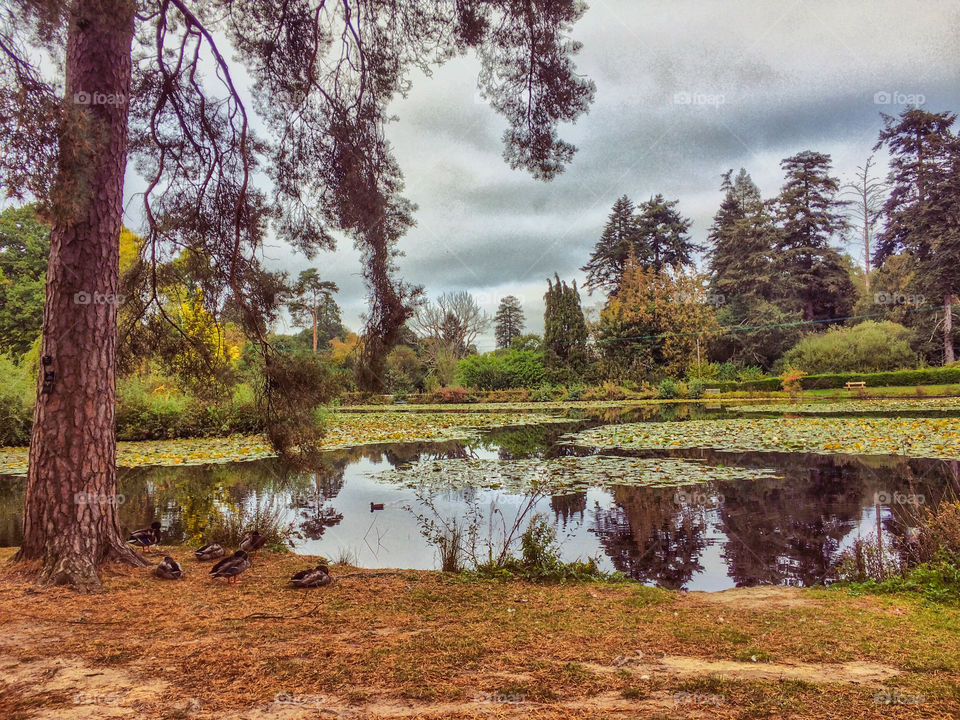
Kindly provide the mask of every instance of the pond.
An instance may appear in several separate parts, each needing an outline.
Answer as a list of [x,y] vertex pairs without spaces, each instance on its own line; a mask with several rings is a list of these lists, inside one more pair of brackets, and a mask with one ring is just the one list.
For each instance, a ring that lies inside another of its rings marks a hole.
[[[923,511],[960,492],[960,461],[891,456],[789,452],[731,452],[693,448],[669,450],[594,449],[570,444],[570,433],[635,421],[680,422],[740,416],[738,410],[689,404],[659,408],[611,409],[555,424],[487,430],[474,440],[370,445],[325,453],[319,466],[308,472],[285,465],[276,459],[187,467],[120,469],[121,520],[126,528],[143,527],[158,518],[165,529],[165,544],[196,542],[212,516],[270,508],[294,527],[294,552],[349,560],[360,567],[438,568],[437,552],[421,534],[424,517],[475,527],[481,553],[487,541],[498,546],[518,516],[525,522],[537,512],[555,526],[564,559],[596,558],[602,570],[617,570],[644,583],[693,590],[715,590],[760,584],[813,585],[832,581],[838,555],[859,536],[880,531],[887,546],[896,547]],[[0,547],[19,544],[24,478],[0,476]]]

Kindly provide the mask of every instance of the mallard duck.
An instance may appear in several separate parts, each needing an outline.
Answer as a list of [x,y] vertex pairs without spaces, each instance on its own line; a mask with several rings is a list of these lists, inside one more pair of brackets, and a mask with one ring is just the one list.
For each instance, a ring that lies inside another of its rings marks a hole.
[[252,564],[248,555],[244,550],[237,550],[234,554],[219,561],[210,571],[210,575],[215,578],[226,578],[229,583],[239,582],[238,576],[243,572],[250,568]]
[[183,570],[177,561],[170,556],[165,556],[162,562],[155,568],[154,573],[157,577],[164,579],[175,580],[182,578],[183,574]]
[[333,580],[329,573],[328,565],[320,564],[313,568],[303,570],[298,572],[291,577],[290,583],[297,587],[304,588],[322,587],[331,584]]
[[129,543],[142,548],[146,551],[151,546],[159,543],[161,536],[161,524],[158,522],[153,522],[149,528],[136,530],[131,533],[127,541]]
[[223,547],[216,543],[212,543],[203,546],[194,551],[195,558],[199,561],[209,561],[221,558],[225,555],[225,551]]
[[256,552],[266,544],[266,537],[260,535],[258,531],[256,530],[246,536],[240,543],[240,548],[248,553],[253,553],[254,557],[256,557]]

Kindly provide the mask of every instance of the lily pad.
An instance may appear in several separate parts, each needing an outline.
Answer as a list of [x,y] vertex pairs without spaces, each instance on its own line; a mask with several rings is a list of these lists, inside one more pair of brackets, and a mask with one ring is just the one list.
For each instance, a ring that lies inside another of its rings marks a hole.
[[565,444],[595,448],[666,449],[709,448],[724,451],[779,451],[835,454],[892,455],[923,458],[960,459],[960,418],[848,418],[810,417],[804,418],[703,420],[679,422],[639,423],[601,426],[565,438]]
[[[484,429],[518,425],[564,422],[562,418],[536,413],[410,413],[383,412],[379,413],[336,414],[331,420],[321,446],[325,451],[373,444],[474,439]],[[220,438],[199,438],[117,443],[117,463],[119,467],[167,466],[214,464],[258,460],[275,455],[263,436],[236,436]],[[29,449],[24,447],[0,448],[0,474],[26,475]]]
[[549,460],[524,459],[516,460],[470,460],[456,459],[422,460],[405,469],[397,468],[369,474],[379,482],[419,489],[457,489],[468,487],[483,489],[498,489],[517,494],[537,490],[553,494],[581,491],[598,487],[628,486],[675,487],[712,481],[775,479],[782,476],[774,470],[710,465],[697,460],[668,458],[658,459],[597,455],[582,457],[570,456]]
[[835,401],[793,403],[786,402],[728,406],[732,409],[742,413],[782,413],[806,415],[849,414],[868,412],[908,412],[912,413],[960,411],[960,398],[917,398],[895,399],[873,398],[869,399],[854,399]]

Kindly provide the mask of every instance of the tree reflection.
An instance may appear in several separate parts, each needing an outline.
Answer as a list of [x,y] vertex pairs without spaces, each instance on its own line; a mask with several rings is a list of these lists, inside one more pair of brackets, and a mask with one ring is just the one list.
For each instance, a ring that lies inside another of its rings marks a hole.
[[705,546],[706,518],[702,509],[677,503],[675,490],[666,488],[636,487],[616,487],[613,492],[614,506],[610,508],[595,507],[594,531],[616,569],[635,579],[674,589],[684,586],[694,574],[703,570],[700,557]]

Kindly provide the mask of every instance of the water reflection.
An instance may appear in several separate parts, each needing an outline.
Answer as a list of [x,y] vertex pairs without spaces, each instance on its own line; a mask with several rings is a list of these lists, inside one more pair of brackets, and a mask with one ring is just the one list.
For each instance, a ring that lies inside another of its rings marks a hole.
[[[678,489],[624,486],[560,494],[538,500],[536,510],[555,522],[566,559],[596,557],[603,569],[620,571],[643,582],[667,587],[710,590],[759,584],[810,585],[829,581],[837,556],[860,533],[874,532],[879,524],[887,543],[899,543],[920,512],[960,493],[960,462],[777,453],[728,453],[700,450],[632,454],[697,458],[710,464],[777,469],[779,479],[712,482]],[[299,532],[295,551],[332,557],[347,549],[365,566],[436,568],[434,549],[422,538],[415,516],[404,507],[418,508],[417,490],[377,481],[376,472],[426,459],[488,460],[556,457],[574,451],[556,443],[561,435],[584,424],[573,420],[571,424],[495,430],[475,442],[416,443],[362,447],[327,453],[320,465],[305,472],[272,460],[227,465],[121,470],[118,484],[127,501],[119,509],[125,528],[142,527],[157,519],[164,525],[166,542],[196,542],[217,516],[245,508],[274,503]],[[523,506],[524,497],[492,489],[443,490],[431,497],[439,512],[460,517],[471,507],[508,517]],[[0,546],[18,545],[23,501],[23,479],[0,478]],[[677,407],[669,422],[709,411],[687,405]],[[634,420],[647,409],[610,410],[611,418]],[[922,506],[898,500],[923,497]],[[607,416],[590,422],[608,422]]]

